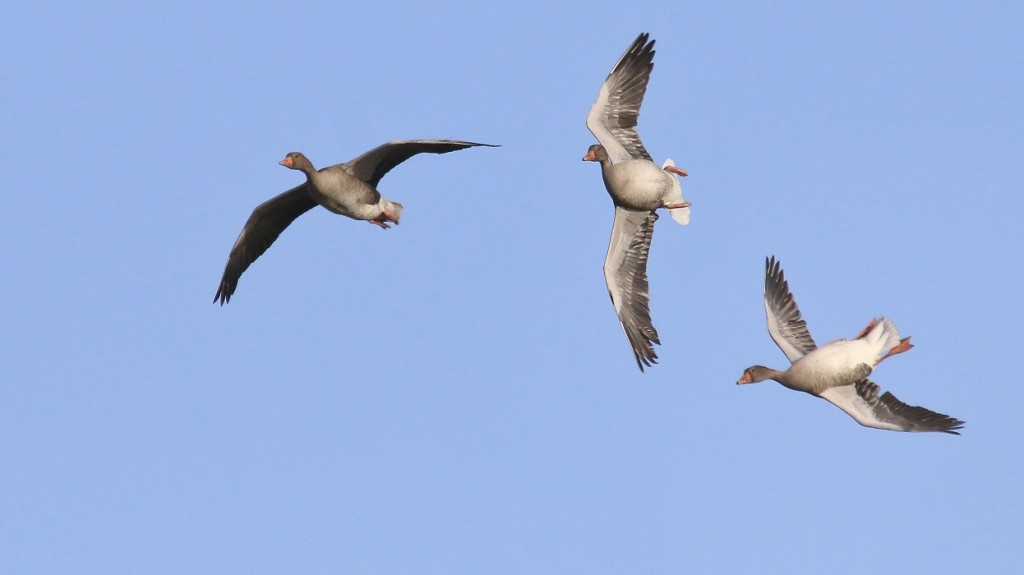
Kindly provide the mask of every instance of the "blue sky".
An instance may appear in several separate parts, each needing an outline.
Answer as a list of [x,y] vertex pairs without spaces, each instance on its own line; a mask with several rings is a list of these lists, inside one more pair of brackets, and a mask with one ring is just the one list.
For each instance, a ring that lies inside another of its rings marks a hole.
[[[573,1],[560,3],[262,3],[243,9],[189,2],[157,7],[129,3],[21,4],[0,26],[4,185],[0,208],[4,278],[0,285],[0,573],[862,573],[883,568],[904,573],[1009,573],[1021,570],[1021,320],[1024,124],[1023,8],[1011,2],[639,3],[637,7]],[[661,363],[641,375],[611,308],[601,272],[613,214],[596,165],[579,161],[593,140],[583,122],[604,76],[642,30],[658,40],[654,71],[640,119],[640,134],[657,162],[669,156],[691,173],[682,183],[693,208],[690,226],[659,222],[648,268]],[[761,297],[764,257],[778,255],[813,335],[820,342],[856,334],[872,316],[889,315],[917,347],[882,364],[873,379],[903,400],[967,420],[964,436],[890,433],[863,428],[827,403],[769,383],[738,387],[734,383],[747,365],[785,363],[765,330]],[[401,226],[387,231],[317,210],[300,218],[244,276],[229,306],[211,305],[229,248],[253,207],[302,180],[276,163],[289,151],[303,151],[318,167],[347,160],[389,139],[457,138],[503,145],[411,159],[382,179],[381,190],[406,206]]]

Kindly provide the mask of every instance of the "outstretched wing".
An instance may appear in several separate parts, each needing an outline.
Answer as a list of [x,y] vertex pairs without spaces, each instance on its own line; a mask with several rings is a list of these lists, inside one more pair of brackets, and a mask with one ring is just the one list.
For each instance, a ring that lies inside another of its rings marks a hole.
[[964,422],[944,414],[938,413],[919,406],[910,406],[900,401],[889,391],[879,396],[880,387],[866,378],[854,384],[830,388],[819,395],[844,411],[863,426],[888,430],[915,432],[942,432],[959,435],[958,429],[964,428]]
[[612,163],[633,159],[652,159],[640,140],[636,127],[639,112],[653,66],[654,40],[648,41],[649,34],[643,32],[638,37],[620,58],[600,88],[598,96],[587,117],[587,126],[607,152]]
[[407,140],[389,142],[375,148],[342,165],[351,174],[375,188],[383,176],[396,166],[413,156],[422,153],[442,154],[475,146],[498,147],[494,145],[452,140]]
[[807,329],[806,323],[801,317],[800,311],[790,291],[779,262],[773,257],[766,259],[764,298],[768,330],[772,338],[789,360],[793,362],[816,349],[816,344]]
[[660,343],[650,315],[649,302],[650,298],[646,267],[655,222],[658,218],[657,213],[630,210],[616,206],[612,233],[604,268],[606,283],[615,309],[641,371],[658,361],[652,343]]
[[263,254],[278,237],[282,231],[298,217],[317,205],[307,191],[304,183],[261,204],[253,211],[231,249],[222,278],[214,298],[214,302],[220,301],[221,306],[229,301],[237,286],[240,276],[255,260]]

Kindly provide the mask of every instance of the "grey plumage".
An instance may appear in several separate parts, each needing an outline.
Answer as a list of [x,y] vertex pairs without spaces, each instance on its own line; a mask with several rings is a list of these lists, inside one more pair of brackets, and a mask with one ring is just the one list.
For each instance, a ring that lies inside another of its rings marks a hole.
[[268,249],[286,227],[301,215],[319,204],[332,212],[352,218],[368,221],[386,229],[389,222],[397,223],[402,206],[382,198],[376,187],[383,176],[398,165],[416,154],[425,153],[441,154],[476,146],[496,147],[492,145],[464,141],[427,139],[422,140],[392,141],[377,147],[348,162],[316,170],[302,154],[295,152],[288,154],[282,165],[303,171],[307,177],[307,181],[260,205],[253,211],[232,247],[213,302],[228,303],[235,290],[240,277],[248,267]]
[[674,220],[685,225],[689,220],[689,203],[683,201],[681,189],[674,174],[686,175],[669,160],[660,168],[653,162],[636,129],[639,112],[653,67],[654,43],[646,33],[639,35],[620,58],[604,81],[585,123],[599,143],[590,147],[583,160],[600,162],[603,181],[615,207],[615,217],[604,268],[606,283],[615,309],[641,372],[658,361],[653,345],[660,343],[650,315],[650,298],[646,267],[655,223],[658,218],[654,210],[664,207],[669,208]]
[[[867,378],[876,364],[892,354],[910,349],[909,338],[899,339],[895,326],[888,319],[874,320],[852,341],[838,340],[820,348],[814,343],[788,285],[780,264],[774,257],[766,258],[765,269],[764,300],[768,330],[773,340],[793,364],[785,372],[757,365],[749,367],[737,383],[752,383],[772,379],[791,389],[818,396],[834,404],[863,426],[896,431],[923,432],[929,431],[956,434],[964,425],[964,421],[917,406],[906,405],[888,391],[879,397],[879,387]],[[866,357],[862,337],[878,344],[883,355]],[[855,352],[845,351],[860,346]]]

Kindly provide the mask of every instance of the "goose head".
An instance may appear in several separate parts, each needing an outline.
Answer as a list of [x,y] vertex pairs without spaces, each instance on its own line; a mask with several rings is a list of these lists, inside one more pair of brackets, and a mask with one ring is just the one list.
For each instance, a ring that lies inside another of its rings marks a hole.
[[606,150],[600,144],[596,144],[589,147],[586,155],[581,159],[584,161],[595,161],[604,163],[608,161],[609,157]]

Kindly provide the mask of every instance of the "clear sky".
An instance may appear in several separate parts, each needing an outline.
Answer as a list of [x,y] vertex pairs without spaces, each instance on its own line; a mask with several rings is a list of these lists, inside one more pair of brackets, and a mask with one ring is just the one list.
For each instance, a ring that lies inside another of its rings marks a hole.
[[[0,572],[5,574],[424,573],[450,574],[793,573],[1022,573],[1021,346],[1024,214],[1019,169],[1024,155],[1024,10],[1018,2],[595,3],[573,2],[267,2],[240,9],[217,3],[19,3],[0,23],[0,149],[6,168],[0,203]],[[669,156],[691,173],[682,183],[694,210],[686,228],[663,216],[656,229],[648,273],[661,362],[641,375],[612,309],[601,272],[613,214],[597,165],[579,161],[594,140],[583,123],[602,81],[623,50],[643,30],[657,40],[655,66],[640,120],[640,134],[657,162]],[[890,316],[917,347],[882,364],[872,379],[902,399],[966,420],[964,435],[892,433],[863,428],[828,403],[775,385],[735,386],[745,366],[787,362],[766,333],[761,296],[765,256],[777,255],[817,342],[855,335],[874,315]],[[412,159],[385,176],[380,189],[405,207],[401,226],[387,231],[317,209],[300,218],[244,276],[229,306],[210,304],[231,245],[254,206],[303,180],[276,162],[297,149],[319,166],[345,161],[389,139],[456,138],[503,145]]]

